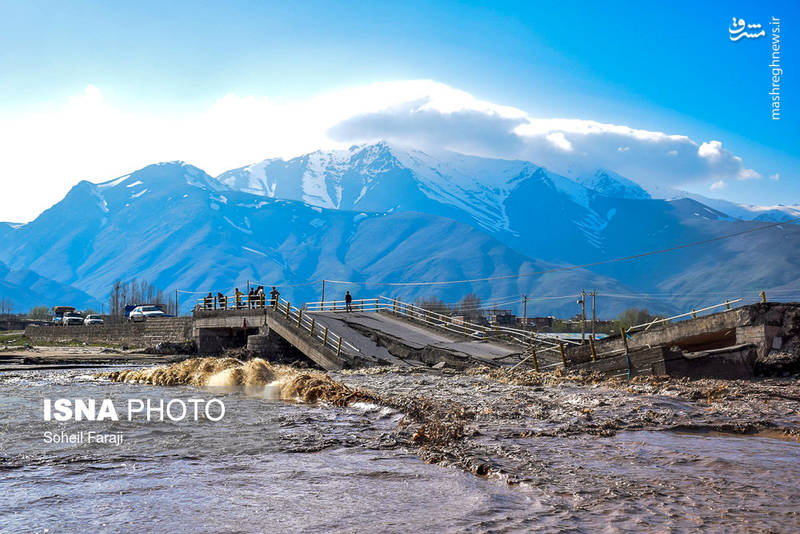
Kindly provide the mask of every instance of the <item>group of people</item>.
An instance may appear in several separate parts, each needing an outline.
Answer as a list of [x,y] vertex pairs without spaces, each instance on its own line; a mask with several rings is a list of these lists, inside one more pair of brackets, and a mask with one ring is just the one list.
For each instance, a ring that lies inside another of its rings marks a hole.
[[[266,302],[266,294],[263,286],[251,287],[247,294],[246,305],[243,301],[244,294],[237,286],[234,293],[234,304],[230,309],[264,309]],[[203,309],[207,310],[218,309],[224,310],[229,309],[228,303],[229,298],[219,291],[215,297],[210,291],[203,300]],[[276,308],[280,297],[280,293],[274,285],[270,294],[270,307]],[[345,295],[346,311],[352,312],[352,297],[348,290]]]
[[[237,287],[234,292],[234,300],[233,305],[229,307],[228,299],[230,298],[219,292],[214,296],[211,291],[203,300],[203,309],[209,310],[216,309],[261,309],[265,308],[266,302],[266,295],[264,287],[260,285],[256,287],[253,287],[245,294]],[[273,307],[277,306],[280,294],[276,287],[273,286],[270,296],[270,306]]]

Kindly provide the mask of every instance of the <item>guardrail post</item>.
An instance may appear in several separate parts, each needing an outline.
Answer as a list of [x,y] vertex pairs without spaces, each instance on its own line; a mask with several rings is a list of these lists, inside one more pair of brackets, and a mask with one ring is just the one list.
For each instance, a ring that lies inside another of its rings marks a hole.
[[315,319],[316,318],[312,317],[310,329],[310,334],[308,334],[312,337],[314,336],[315,320]]
[[620,332],[624,345],[625,351],[627,354],[629,350],[628,345],[626,333],[623,330],[621,326],[620,328]]
[[297,327],[300,328],[302,323],[302,314],[303,310],[299,308],[298,312],[298,316]]
[[593,363],[597,361],[597,356],[594,341],[594,336],[590,337],[590,344],[592,359]]
[[323,342],[324,347],[325,346],[327,346],[328,336],[328,326],[325,326]]
[[767,302],[766,295],[764,290],[762,290],[760,294],[761,298],[761,303],[765,303]]
[[566,368],[567,364],[565,354],[564,346],[563,342],[559,340],[559,346],[563,367]]
[[696,312],[694,308],[692,310],[692,318],[695,319],[697,318]]
[[427,326],[430,322],[430,310],[427,310],[425,318],[425,323]]
[[379,298],[376,298],[375,301],[375,311],[378,312],[379,310]]
[[364,299],[361,299],[360,304],[360,311],[364,312]]
[[343,337],[339,336],[337,347],[337,356],[340,356],[341,354],[342,338]]
[[290,309],[291,307],[290,302],[287,301],[286,308],[286,319],[288,320],[290,317]]
[[728,300],[726,299],[725,303],[726,307],[726,310],[730,310],[731,308],[730,309],[730,304]]
[[412,303],[410,306],[410,315],[413,320],[414,317],[414,306]]
[[531,354],[534,365],[534,369],[537,374],[539,371],[539,367],[537,358],[534,346],[532,344],[531,347]]

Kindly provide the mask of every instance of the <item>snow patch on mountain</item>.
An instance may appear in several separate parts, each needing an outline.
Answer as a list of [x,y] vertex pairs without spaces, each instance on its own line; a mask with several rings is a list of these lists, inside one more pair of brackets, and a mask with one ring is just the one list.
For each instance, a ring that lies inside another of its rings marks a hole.
[[600,168],[592,173],[581,174],[576,177],[576,181],[587,188],[612,198],[643,199],[648,199],[652,196],[637,183],[607,169]]

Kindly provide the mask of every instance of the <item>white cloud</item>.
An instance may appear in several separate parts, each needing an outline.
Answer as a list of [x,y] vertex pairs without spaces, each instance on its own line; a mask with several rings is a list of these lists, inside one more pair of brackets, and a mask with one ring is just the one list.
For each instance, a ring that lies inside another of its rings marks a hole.
[[700,157],[715,161],[719,160],[722,155],[722,143],[719,141],[713,140],[709,142],[702,143],[698,149],[698,154]]
[[758,179],[762,178],[761,174],[751,169],[741,168],[737,174],[736,177],[741,180]]
[[710,185],[710,190],[714,191],[722,189],[728,186],[726,182],[722,180],[718,180]]
[[477,155],[526,159],[566,174],[605,166],[642,183],[670,185],[761,177],[758,173],[743,166],[742,160],[725,149],[720,141],[696,142],[689,137],[588,120],[532,117],[522,110],[478,99],[468,93],[428,79],[377,83],[324,93],[302,100],[276,100],[266,97],[225,95],[208,106],[181,112],[137,109],[105,98],[102,89],[89,85],[83,93],[65,101],[60,108],[0,117],[4,194],[0,196],[0,220],[28,220],[63,197],[67,190],[81,179],[104,181],[154,162],[181,159],[202,168],[213,175],[269,157],[290,157],[321,148],[339,148],[350,144],[384,139],[425,149],[448,149]]
[[770,174],[769,178],[775,181],[779,181],[780,179],[780,175],[779,173],[775,173],[771,175]]
[[571,152],[573,148],[572,144],[567,140],[563,132],[549,132],[545,137],[554,147],[561,150],[565,152]]

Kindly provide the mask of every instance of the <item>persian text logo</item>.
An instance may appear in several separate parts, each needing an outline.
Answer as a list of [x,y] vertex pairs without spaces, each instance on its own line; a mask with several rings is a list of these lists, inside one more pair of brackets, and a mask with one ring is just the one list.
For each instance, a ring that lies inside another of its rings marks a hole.
[[744,20],[745,19],[733,17],[731,26],[729,28],[729,37],[731,41],[738,41],[743,38],[754,39],[763,37],[767,34],[760,24],[746,24]]

